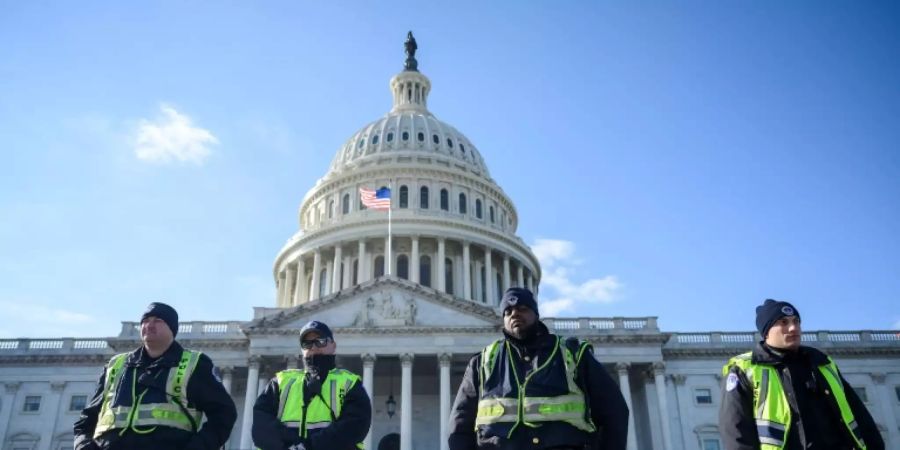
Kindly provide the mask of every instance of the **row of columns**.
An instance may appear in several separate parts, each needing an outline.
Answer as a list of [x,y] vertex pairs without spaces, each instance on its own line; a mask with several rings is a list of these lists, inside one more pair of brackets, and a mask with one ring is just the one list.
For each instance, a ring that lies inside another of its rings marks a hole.
[[[277,278],[277,306],[282,307],[290,307],[318,299],[322,290],[321,270],[326,270],[324,293],[329,294],[350,286],[352,279],[352,256],[344,257],[343,242],[332,246],[333,259],[323,263],[323,251],[321,247],[312,251],[312,268],[310,280],[307,285],[306,268],[306,255],[301,255],[296,264],[288,264]],[[473,290],[472,269],[475,268],[474,292],[479,295],[482,291],[482,282],[480,274],[483,266],[487,285],[494,287],[493,250],[489,247],[484,247],[484,259],[476,261],[473,267],[469,242],[462,240],[462,291],[459,296],[468,300],[473,300]],[[526,273],[523,265],[514,259],[512,264],[509,254],[503,254],[501,274],[501,290],[505,290],[512,286],[524,286],[534,291],[537,283],[530,270]],[[437,267],[434,288],[442,292],[448,292],[446,273],[446,238],[437,238]],[[373,269],[369,267],[366,251],[366,240],[361,238],[358,242],[357,261],[357,283],[368,281]],[[420,261],[419,236],[410,236],[411,242],[409,276],[410,281],[420,283],[419,265]],[[482,302],[493,305],[499,302],[494,288],[485,288]],[[398,255],[392,255],[392,262],[384,261],[393,267]],[[516,266],[514,280],[512,270],[513,262]],[[344,268],[342,277],[341,269],[342,263]]]
[[[412,450],[412,369],[415,355],[411,353],[398,354],[401,366],[401,378],[400,433],[401,443],[400,450]],[[252,448],[252,412],[256,399],[268,380],[260,379],[260,358],[255,356],[250,358],[248,368],[247,387],[244,400],[244,411],[241,425],[240,448]],[[440,421],[439,446],[440,450],[447,450],[448,424],[451,405],[450,367],[452,359],[450,354],[445,353],[438,355],[439,371]],[[369,353],[360,355],[363,365],[362,383],[370,397],[374,399],[374,369],[377,357]],[[231,375],[227,371],[222,378],[227,390],[231,392]],[[372,448],[372,433],[371,428],[364,442],[365,448]],[[296,368],[297,360],[288,362],[289,368]]]

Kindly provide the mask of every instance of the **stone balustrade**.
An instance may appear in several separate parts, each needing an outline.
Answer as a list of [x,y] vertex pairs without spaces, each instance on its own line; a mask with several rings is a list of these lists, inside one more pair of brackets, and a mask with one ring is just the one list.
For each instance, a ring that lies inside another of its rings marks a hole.
[[[245,322],[237,321],[209,322],[208,321],[195,321],[191,322],[179,322],[178,339],[206,339],[225,338],[232,339],[236,337],[245,337],[239,326]],[[122,330],[118,337],[121,338],[140,338],[140,322],[122,322]]]
[[[802,339],[805,344],[820,346],[876,346],[880,345],[893,346],[900,345],[900,331],[893,330],[847,331],[836,331],[821,330],[803,332]],[[701,333],[672,333],[670,338],[666,345],[667,348],[708,347],[746,347],[753,344],[761,339],[758,333],[748,332],[703,332]]]
[[639,317],[627,318],[623,317],[603,318],[597,318],[582,317],[578,318],[540,318],[550,330],[568,334],[575,333],[579,335],[604,334],[612,332],[659,332],[657,321],[657,317]]
[[0,339],[0,355],[22,355],[45,354],[92,354],[112,352],[112,350],[105,339],[91,338],[72,338],[38,339],[21,338],[17,339]]

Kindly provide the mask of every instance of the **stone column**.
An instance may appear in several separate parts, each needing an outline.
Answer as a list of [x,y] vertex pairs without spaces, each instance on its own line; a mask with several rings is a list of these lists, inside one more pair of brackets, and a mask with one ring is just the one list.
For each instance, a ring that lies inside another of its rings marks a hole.
[[[384,248],[384,271],[385,275],[397,275],[394,273],[393,266],[394,252],[391,243],[391,237],[385,237]],[[390,250],[390,254],[388,254],[389,248]]]
[[469,242],[462,242],[463,252],[463,261],[462,265],[463,285],[463,298],[470,300],[472,299],[471,288],[471,280],[470,257]]
[[503,258],[503,285],[501,288],[504,292],[510,288],[511,286],[510,260],[509,255],[505,254]]
[[343,261],[342,289],[346,289],[352,287],[353,260],[352,256],[344,256]]
[[330,292],[337,292],[341,290],[341,284],[342,280],[340,267],[341,267],[343,257],[342,252],[342,245],[339,241],[334,248],[334,256],[333,263],[331,288]]
[[410,264],[409,271],[410,281],[417,283],[421,282],[420,281],[419,264],[419,239],[417,235],[413,235],[411,238],[411,251]]
[[284,285],[285,287],[284,278],[284,273],[279,271],[276,275],[276,306],[281,307],[283,303],[284,293]]
[[486,285],[484,290],[486,296],[484,300],[488,305],[494,306],[496,293],[494,287],[495,277],[493,276],[492,255],[492,251],[490,247],[485,247],[485,281]]
[[482,284],[482,278],[481,276],[483,264],[479,261],[475,261],[474,265],[474,275],[475,279],[473,284],[475,293],[474,292],[473,298],[477,301],[482,302],[486,301],[483,295]]
[[248,374],[243,411],[240,444],[240,449],[249,449],[253,448],[251,431],[253,415],[253,407],[258,396],[257,389],[259,376],[260,360],[259,356],[251,356],[248,362]]
[[412,368],[414,355],[407,353],[400,355],[402,380],[401,385],[401,415],[400,450],[412,450],[412,438],[411,434],[412,430],[411,426],[412,420]]
[[364,239],[360,239],[358,245],[358,274],[357,283],[363,283],[369,279],[368,275],[368,271],[366,255],[366,244]]
[[437,278],[436,289],[441,292],[447,292],[446,283],[446,273],[445,238],[438,238],[437,243],[438,243],[437,258]]
[[328,260],[325,265],[326,274],[325,279],[325,287],[324,292],[326,296],[334,292],[333,288],[332,279],[334,271],[333,261]]
[[310,293],[309,298],[311,301],[319,299],[320,285],[321,259],[321,250],[317,248],[314,252],[313,267],[313,271],[311,279],[310,288]]
[[0,443],[5,442],[12,411],[17,402],[17,394],[21,385],[21,382],[6,382],[2,404],[0,404]]
[[51,391],[46,404],[53,409],[54,412],[51,426],[52,434],[45,439],[41,439],[38,443],[37,448],[40,450],[50,450],[53,443],[52,435],[57,431],[59,413],[63,411],[62,406],[62,394],[66,385],[66,381],[54,381],[50,383]]
[[223,366],[218,368],[222,378],[222,382],[223,386],[230,395],[232,391],[233,373],[234,371],[233,367],[229,366]]
[[893,406],[895,395],[890,386],[885,383],[886,379],[885,373],[871,373],[870,376],[875,385],[876,395],[883,411],[880,414],[882,423],[887,424],[888,433],[888,441],[892,442],[896,447],[896,443],[900,442],[900,434],[897,427],[892,425],[898,423]]
[[[376,356],[372,354],[366,354],[360,355],[363,363],[363,386],[371,399],[372,411],[372,416],[374,419],[374,393],[373,389],[374,385],[374,367]],[[363,444],[365,449],[372,449],[372,433],[371,426]]]
[[653,364],[653,375],[657,393],[659,414],[661,419],[663,439],[663,450],[672,450],[670,419],[667,403],[667,397],[665,380],[664,376],[665,370],[665,364],[661,362],[657,362]]
[[521,263],[520,261],[517,265],[517,287],[525,287],[524,282],[524,271]]
[[282,298],[279,306],[286,308],[291,306],[297,269],[296,271],[295,266],[288,264],[285,271],[284,289],[283,298]]
[[528,275],[526,275],[525,287],[531,291],[534,292],[534,290],[532,286],[533,277],[530,272]]
[[305,261],[302,254],[298,259],[298,264],[295,294],[291,304],[295,306],[307,301],[309,292],[309,287],[306,283],[306,279],[305,274],[306,270]]
[[439,450],[448,450],[448,437],[449,433],[448,424],[451,406],[450,379],[450,371],[452,359],[452,355],[447,353],[438,355],[440,376],[440,417]]
[[619,378],[619,386],[629,410],[629,420],[627,448],[629,450],[637,450],[637,444],[635,429],[636,425],[634,421],[634,410],[632,401],[629,376],[628,372],[630,365],[629,363],[621,362],[615,365]]

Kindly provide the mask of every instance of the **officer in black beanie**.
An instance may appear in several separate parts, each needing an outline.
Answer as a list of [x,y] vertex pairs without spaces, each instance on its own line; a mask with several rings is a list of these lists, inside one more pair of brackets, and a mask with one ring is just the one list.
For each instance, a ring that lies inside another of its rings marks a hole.
[[172,307],[162,302],[150,303],[141,317],[140,328],[142,346],[131,352],[114,356],[105,367],[94,396],[74,425],[74,446],[76,450],[119,449],[139,450],[146,449],[219,449],[229,437],[237,416],[234,402],[224,387],[210,358],[202,353],[183,348],[175,339],[179,326],[178,312]]
[[[499,306],[503,321],[503,336],[470,360],[451,412],[449,450],[494,449],[625,449],[628,429],[628,408],[617,385],[594,357],[592,347],[573,338],[565,339],[550,333],[547,327],[540,321],[537,301],[530,290],[515,286],[504,293]],[[585,412],[576,418],[556,416],[550,413],[529,420],[531,426],[521,426],[514,416],[492,413],[515,408],[509,404],[521,401],[539,403],[540,409],[552,410],[564,396],[576,397],[579,401],[565,400],[570,408]],[[576,387],[570,387],[567,380],[574,378]]]
[[[756,325],[762,339],[752,351],[734,357],[722,368],[725,381],[719,419],[719,426],[725,449],[758,449],[763,444],[786,450],[805,449],[884,449],[884,443],[871,416],[852,388],[840,374],[837,366],[829,356],[814,348],[801,345],[802,335],[799,311],[790,302],[768,299],[756,308]],[[763,407],[759,405],[777,405],[788,403],[788,408]],[[844,417],[839,411],[850,411],[852,417]]]

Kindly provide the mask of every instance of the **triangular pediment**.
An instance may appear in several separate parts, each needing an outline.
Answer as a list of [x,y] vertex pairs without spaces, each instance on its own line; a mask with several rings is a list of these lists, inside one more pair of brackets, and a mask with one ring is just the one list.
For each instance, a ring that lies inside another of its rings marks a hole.
[[264,310],[262,315],[244,326],[247,333],[264,333],[279,330],[298,330],[310,320],[319,320],[334,328],[360,331],[411,330],[423,331],[429,328],[442,329],[466,329],[498,327],[502,326],[502,319],[493,307],[461,299],[409,281],[392,277],[382,277],[292,308]]

